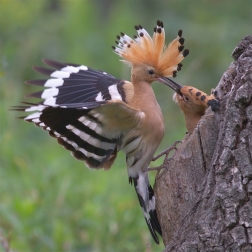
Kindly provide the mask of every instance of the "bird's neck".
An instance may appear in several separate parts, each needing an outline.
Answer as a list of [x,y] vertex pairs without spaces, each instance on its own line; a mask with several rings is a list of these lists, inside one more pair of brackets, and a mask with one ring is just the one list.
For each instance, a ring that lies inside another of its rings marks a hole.
[[201,113],[196,114],[194,113],[188,113],[183,115],[185,115],[186,126],[188,133],[192,133],[195,128],[197,125],[203,114]]
[[139,81],[136,83],[132,82],[132,83],[134,87],[134,95],[129,105],[135,108],[140,110],[145,113],[145,120],[149,122],[147,123],[148,127],[146,128],[151,128],[153,132],[155,126],[158,131],[157,125],[159,125],[161,134],[159,135],[163,136],[164,126],[164,122],[162,112],[158,103],[157,102],[155,95],[150,83],[143,81]]
[[146,82],[147,81],[134,80],[134,78],[132,78],[132,83],[134,87],[134,96],[132,100],[132,104],[131,105],[135,108],[140,109],[144,111],[155,108],[157,105],[157,103],[155,95],[150,83]]

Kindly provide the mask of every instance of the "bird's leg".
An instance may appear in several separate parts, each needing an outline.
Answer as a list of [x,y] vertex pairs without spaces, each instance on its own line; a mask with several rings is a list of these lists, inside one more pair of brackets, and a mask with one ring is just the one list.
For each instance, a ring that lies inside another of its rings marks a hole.
[[172,146],[166,149],[156,156],[152,158],[152,161],[155,161],[161,157],[165,155],[164,161],[162,165],[155,167],[147,168],[143,170],[146,172],[156,170],[157,172],[157,177],[160,178],[163,174],[163,173],[159,176],[160,171],[163,169],[167,169],[167,165],[168,165],[172,157],[169,157],[170,152],[173,150],[177,150],[177,144],[182,142],[180,141],[176,141]]
[[177,150],[177,144],[181,143],[181,141],[175,141],[175,143],[173,145],[166,149],[156,156],[152,158],[152,161],[155,161],[159,158],[164,155],[166,155],[164,162],[164,164],[169,155],[172,150]]

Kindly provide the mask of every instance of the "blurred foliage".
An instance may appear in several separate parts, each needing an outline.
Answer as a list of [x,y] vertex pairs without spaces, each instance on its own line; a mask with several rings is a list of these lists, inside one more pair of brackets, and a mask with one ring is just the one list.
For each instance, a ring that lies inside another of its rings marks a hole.
[[[111,172],[93,171],[86,168],[83,163],[75,160],[45,132],[29,124],[15,119],[20,113],[7,110],[12,105],[18,105],[25,94],[35,91],[34,87],[23,84],[26,79],[42,78],[31,69],[32,64],[42,66],[41,58],[48,58],[65,62],[81,63],[110,73],[118,78],[130,79],[130,69],[119,62],[119,58],[113,53],[111,47],[114,43],[115,36],[122,31],[131,36],[136,33],[133,26],[137,24],[143,25],[147,31],[152,31],[157,19],[163,20],[165,26],[167,42],[176,37],[178,29],[183,29],[186,40],[185,47],[190,49],[190,53],[183,63],[183,68],[176,80],[183,85],[193,85],[209,93],[211,88],[216,86],[223,73],[232,61],[231,54],[233,49],[242,38],[251,32],[251,2],[246,0],[173,1],[129,1],[109,0],[105,1],[73,0],[0,0],[0,97],[1,155],[0,180],[0,229],[11,242],[11,248],[18,251],[146,251],[150,242],[152,251],[161,251],[163,246],[156,246],[150,236],[133,189],[128,184],[124,154],[120,154]],[[160,84],[153,83],[153,86],[165,117],[167,132],[158,152],[171,145],[175,140],[182,139],[186,131],[183,116],[176,105],[172,101],[172,91]]]

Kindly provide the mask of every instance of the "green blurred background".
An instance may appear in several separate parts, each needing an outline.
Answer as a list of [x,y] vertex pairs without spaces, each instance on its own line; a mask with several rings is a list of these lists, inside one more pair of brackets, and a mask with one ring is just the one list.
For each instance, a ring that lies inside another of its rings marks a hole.
[[[11,105],[18,105],[25,95],[38,89],[24,84],[24,80],[44,77],[31,70],[32,65],[42,66],[41,58],[47,58],[65,62],[80,63],[96,69],[103,70],[119,78],[130,79],[130,71],[128,67],[119,62],[118,56],[112,52],[111,48],[117,35],[122,31],[132,37],[136,32],[133,25],[140,24],[151,34],[158,18],[164,22],[167,42],[175,38],[178,30],[182,29],[186,40],[185,47],[190,49],[190,53],[183,63],[184,67],[175,80],[183,85],[193,85],[209,93],[211,89],[217,85],[223,73],[232,61],[231,54],[234,48],[243,37],[251,33],[251,12],[252,4],[251,0],[172,1],[130,0],[126,1],[114,0],[101,1],[77,0],[0,0],[0,114],[1,128],[0,141],[1,145],[0,190],[0,232],[9,239],[12,249],[18,251],[146,251],[149,243],[152,251],[161,251],[164,247],[155,245],[150,236],[139,206],[134,190],[128,183],[124,154],[120,154],[111,170],[107,172],[90,170],[86,168],[83,162],[77,161],[42,130],[32,125],[16,119],[20,113],[7,111]],[[176,140],[182,139],[186,131],[182,114],[172,100],[173,91],[155,82],[153,86],[165,117],[166,135],[157,152],[169,146]]]

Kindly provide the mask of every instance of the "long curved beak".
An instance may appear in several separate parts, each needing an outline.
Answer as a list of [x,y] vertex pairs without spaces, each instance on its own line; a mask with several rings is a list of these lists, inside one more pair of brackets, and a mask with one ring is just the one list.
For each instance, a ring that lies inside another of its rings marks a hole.
[[182,87],[184,87],[180,85],[174,81],[166,77],[161,77],[157,78],[158,81],[168,86],[172,89],[177,93],[180,95],[182,95],[181,90]]

